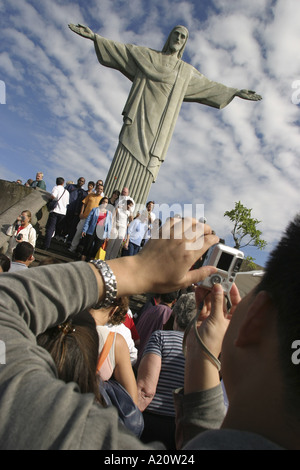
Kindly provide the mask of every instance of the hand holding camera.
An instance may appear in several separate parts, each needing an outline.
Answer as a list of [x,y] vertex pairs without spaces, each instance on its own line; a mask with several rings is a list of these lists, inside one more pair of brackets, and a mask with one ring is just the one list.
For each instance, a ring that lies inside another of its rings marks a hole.
[[237,273],[239,272],[244,256],[243,252],[234,248],[229,247],[221,243],[212,246],[207,252],[202,266],[215,266],[219,270],[202,281],[198,283],[199,286],[211,290],[215,284],[221,284],[226,295],[229,294]]

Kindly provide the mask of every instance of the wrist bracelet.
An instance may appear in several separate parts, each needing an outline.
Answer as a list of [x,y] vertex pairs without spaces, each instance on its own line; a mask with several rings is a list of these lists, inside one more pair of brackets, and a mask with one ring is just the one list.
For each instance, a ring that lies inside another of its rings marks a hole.
[[109,266],[105,261],[99,260],[92,260],[91,262],[99,271],[102,277],[104,283],[105,289],[105,296],[104,300],[96,303],[92,308],[96,310],[102,308],[106,308],[110,306],[114,303],[117,298],[117,284],[115,276],[113,272]]

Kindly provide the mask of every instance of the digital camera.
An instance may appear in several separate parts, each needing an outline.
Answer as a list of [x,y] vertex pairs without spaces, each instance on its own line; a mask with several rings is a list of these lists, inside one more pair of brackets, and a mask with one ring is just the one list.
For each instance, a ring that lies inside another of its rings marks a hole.
[[212,289],[214,285],[218,283],[222,285],[224,292],[228,294],[230,291],[232,284],[235,280],[236,275],[239,271],[245,254],[241,251],[231,247],[229,247],[221,243],[217,244],[212,246],[207,252],[203,262],[202,266],[215,266],[218,271],[204,279],[204,280],[198,283],[198,285],[207,289]]

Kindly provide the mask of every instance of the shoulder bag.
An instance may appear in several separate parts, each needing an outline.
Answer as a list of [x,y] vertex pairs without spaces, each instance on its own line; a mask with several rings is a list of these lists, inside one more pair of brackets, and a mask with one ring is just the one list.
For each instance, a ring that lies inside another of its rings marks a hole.
[[46,205],[49,211],[49,212],[54,210],[57,206],[59,201],[62,197],[64,194],[66,190],[65,189],[59,199],[55,200],[56,199],[50,199],[52,200],[48,201]]
[[[118,411],[119,419],[128,430],[138,437],[140,437],[144,428],[144,421],[142,413],[133,401],[130,395],[122,385],[114,379],[111,378],[107,381],[100,381],[100,392],[107,406],[114,406]],[[110,332],[98,360],[97,371],[98,372],[103,364],[109,352],[113,341],[114,333]]]

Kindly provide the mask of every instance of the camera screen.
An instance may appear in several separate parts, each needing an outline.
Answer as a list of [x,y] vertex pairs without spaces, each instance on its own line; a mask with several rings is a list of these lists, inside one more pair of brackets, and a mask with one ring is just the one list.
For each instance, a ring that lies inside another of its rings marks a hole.
[[228,271],[232,261],[233,257],[234,256],[230,254],[223,251],[218,262],[217,267],[219,269],[226,271]]

